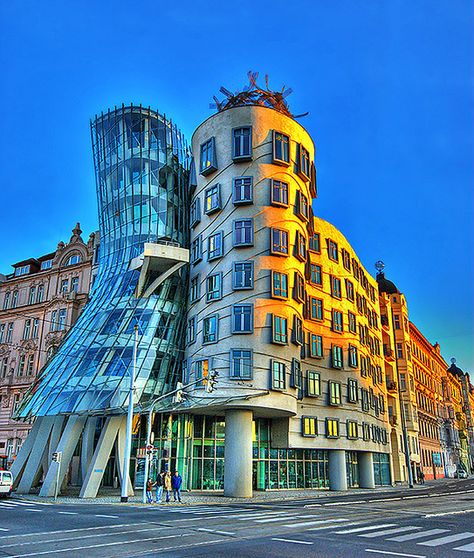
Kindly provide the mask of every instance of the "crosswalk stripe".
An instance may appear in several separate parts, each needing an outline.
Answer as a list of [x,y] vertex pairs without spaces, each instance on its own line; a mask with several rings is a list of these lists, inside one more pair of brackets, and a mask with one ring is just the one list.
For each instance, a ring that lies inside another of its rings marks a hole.
[[10,502],[15,504],[13,505],[26,506],[32,506],[36,505],[34,503],[19,501],[15,500],[14,502]]
[[388,538],[389,541],[402,542],[413,540],[443,533],[449,531],[446,529],[431,529],[431,530],[404,535]]
[[433,547],[434,546],[438,546],[446,544],[460,540],[474,537],[474,533],[470,532],[462,532],[464,533],[459,533],[452,535],[434,539],[428,541],[416,543],[419,545],[429,546]]
[[[288,524],[282,525],[285,527],[291,528],[295,528],[304,527],[312,525],[320,525],[330,523],[330,524],[337,523],[346,522],[349,520],[347,519],[327,519],[325,520],[309,521],[300,523]],[[299,516],[302,517],[304,516]]]
[[271,512],[267,514],[256,513],[248,514],[244,516],[237,518],[239,521],[243,521],[252,520],[256,518],[260,518],[261,519],[275,517],[280,516],[278,517],[283,517],[288,514],[286,513],[288,512]]
[[383,529],[385,530],[369,533],[362,533],[357,536],[368,538],[374,538],[382,536],[389,535],[401,532],[413,531],[417,531],[421,529],[421,527],[413,526],[405,526],[392,529]]
[[349,534],[378,529],[389,527],[394,527],[397,525],[395,524],[380,524],[378,525],[366,526],[358,528],[340,531],[336,531],[335,534]]
[[454,550],[462,551],[467,552],[474,552],[474,543],[469,543],[469,544],[458,547],[457,546]]
[[12,504],[4,502],[0,502],[0,506],[3,507],[7,508],[11,508],[16,507]]
[[261,519],[255,520],[255,523],[268,523],[272,522],[285,521],[291,519],[296,519],[301,517],[305,517],[306,516],[294,515],[286,515],[284,516],[274,517],[265,519]]

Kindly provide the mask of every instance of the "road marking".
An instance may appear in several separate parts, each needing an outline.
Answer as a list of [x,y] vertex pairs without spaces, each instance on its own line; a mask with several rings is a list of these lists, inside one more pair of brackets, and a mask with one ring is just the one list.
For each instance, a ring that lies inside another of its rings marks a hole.
[[122,541],[107,543],[103,543],[92,545],[70,548],[51,550],[11,556],[8,558],[24,558],[32,556],[37,556],[41,555],[69,552],[94,548],[108,547],[112,546],[129,544],[133,544],[143,542],[156,541],[158,537],[160,539],[180,538],[194,535],[191,533],[185,533],[179,535],[159,536],[155,536],[155,537],[138,539]]
[[283,515],[285,516],[275,517],[264,519],[255,520],[255,523],[265,523],[281,521],[285,521],[291,519],[295,519],[303,517],[307,517],[306,516],[296,515]]
[[3,502],[1,502],[0,505],[2,507],[10,508],[14,508],[15,506],[14,504]]
[[[315,543],[311,542],[298,540],[294,540],[281,538],[272,538],[272,540],[277,541],[285,542],[290,543],[301,544],[308,545],[312,545]],[[16,558],[14,557],[13,557],[11,558]]]
[[34,503],[24,502],[22,501],[14,500],[10,503],[14,503],[14,505],[27,506],[33,506],[36,504]]
[[5,528],[0,528],[0,531],[4,531],[5,532],[9,531],[9,529]]
[[[12,538],[35,537],[46,535],[50,535],[70,533],[83,531],[87,532],[88,531],[100,530],[111,529],[116,529],[122,527],[140,526],[149,525],[149,522],[139,522],[137,523],[128,523],[111,525],[91,527],[85,528],[78,528],[72,529],[51,531],[35,533],[28,533],[16,535],[13,535],[2,537],[2,539],[8,538],[8,539]],[[34,511],[40,511],[39,509]]]
[[349,534],[378,529],[389,527],[393,527],[398,526],[395,524],[380,524],[378,525],[366,526],[358,528],[340,531],[336,531],[336,534]]
[[458,547],[457,547],[453,550],[457,550],[467,552],[474,552],[474,543],[469,543],[469,544]]
[[304,509],[305,508],[322,507],[324,505],[322,504],[306,504],[308,505],[304,505]]
[[199,528],[196,530],[200,531],[218,534],[223,535],[234,535],[237,533],[233,532],[222,531],[216,530],[203,528]]
[[338,523],[350,521],[347,519],[328,519],[326,520],[312,521],[300,523],[292,524],[287,524],[283,525],[283,527],[294,528],[304,527],[312,525],[315,525]]
[[28,508],[25,510],[23,511],[30,512],[41,512],[44,510],[33,508]]
[[438,546],[446,544],[460,540],[474,537],[474,533],[470,532],[465,532],[434,539],[429,541],[417,543],[419,545],[429,546],[433,547],[434,546]]
[[402,553],[372,549],[365,549],[365,551],[371,553],[375,553],[387,555],[398,556],[412,558],[426,558],[426,556],[422,555],[418,555]]
[[95,517],[110,518],[116,519],[120,517],[119,516],[111,515],[95,514]]
[[280,518],[285,516],[288,517],[287,512],[270,512],[265,514],[257,513],[247,514],[243,517],[236,518],[240,521],[254,520],[256,517],[261,518],[261,520],[265,519],[266,518],[280,517]]
[[78,515],[78,512],[70,512],[64,511],[61,511],[57,512],[58,514],[73,515]]
[[406,532],[409,531],[413,531],[417,530],[417,531],[421,529],[421,527],[411,526],[403,526],[405,527],[400,527],[393,529],[388,529],[372,533],[361,534],[357,536],[368,538],[374,538],[386,535],[389,535],[401,532],[402,531]]
[[474,512],[474,508],[472,509],[464,510],[449,512],[430,514],[428,514],[424,516],[425,518],[438,517],[443,516],[454,515],[470,513]]
[[431,529],[431,530],[399,536],[386,539],[388,540],[398,542],[403,542],[416,539],[439,534],[450,531],[446,529]]

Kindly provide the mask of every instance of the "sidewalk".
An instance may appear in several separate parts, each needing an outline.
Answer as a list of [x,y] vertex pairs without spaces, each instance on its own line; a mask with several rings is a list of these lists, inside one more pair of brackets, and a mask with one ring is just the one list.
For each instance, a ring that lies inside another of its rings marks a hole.
[[[370,494],[379,493],[383,494],[397,491],[407,487],[403,484],[393,486],[382,486],[371,489],[360,489],[356,488],[345,491],[330,491],[326,489],[305,489],[260,491],[254,492],[253,498],[230,498],[224,496],[223,491],[203,492],[198,491],[182,492],[183,505],[190,504],[194,505],[207,504],[242,504],[263,503],[273,501],[287,501],[312,498],[312,499],[333,497],[337,499],[341,496],[351,494]],[[121,503],[119,489],[101,490],[97,498],[89,499],[79,499],[77,491],[69,491],[69,494],[58,496],[57,504],[95,504],[142,505],[142,494],[140,490],[135,490],[135,495],[129,498],[128,504]],[[33,501],[48,503],[54,502],[54,498],[43,498],[35,494],[19,495],[14,493],[11,498],[23,498]],[[415,485],[414,489],[422,490],[435,486],[439,486],[452,479],[440,479],[435,481],[426,481],[426,485]]]

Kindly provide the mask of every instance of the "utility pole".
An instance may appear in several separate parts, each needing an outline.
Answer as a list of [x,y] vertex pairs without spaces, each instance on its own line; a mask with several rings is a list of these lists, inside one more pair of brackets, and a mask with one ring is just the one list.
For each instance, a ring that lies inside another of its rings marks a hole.
[[121,489],[121,502],[128,502],[128,487],[130,464],[132,437],[133,414],[134,404],[134,383],[136,374],[138,341],[138,325],[135,325],[134,330],[135,335],[134,338],[133,363],[132,369],[130,372],[129,397],[125,442]]

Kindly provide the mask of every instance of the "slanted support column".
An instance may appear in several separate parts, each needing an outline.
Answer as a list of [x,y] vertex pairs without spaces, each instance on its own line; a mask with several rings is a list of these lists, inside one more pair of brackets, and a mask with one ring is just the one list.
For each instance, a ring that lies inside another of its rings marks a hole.
[[[59,463],[50,461],[48,470],[40,492],[40,496],[45,497],[55,496],[56,480],[58,483],[58,492],[68,470],[69,465],[83,429],[86,421],[86,417],[73,416],[69,417],[61,437],[54,451],[62,453],[61,462]],[[57,474],[57,469],[59,465],[59,477]]]
[[329,450],[328,459],[329,457],[329,483],[331,491],[343,491],[347,490],[346,456],[344,450]]
[[373,461],[373,456],[372,452],[358,452],[359,472],[359,484],[360,488],[375,488],[374,472]]
[[94,445],[95,435],[97,424],[98,418],[93,416],[88,418],[82,434],[81,455],[81,478],[83,482],[93,456],[94,450]]
[[225,420],[225,457],[224,490],[225,496],[251,498],[253,494],[252,487],[252,429],[253,413],[249,410],[239,410],[235,409],[226,411]]
[[33,448],[43,417],[38,417],[35,421],[32,428],[29,433],[18,454],[10,469],[12,473],[14,480],[14,487],[18,484],[21,478],[21,474]]
[[[123,471],[124,465],[125,437],[126,439],[126,422],[124,419],[118,432],[116,445],[117,451],[117,469],[119,477],[120,486],[122,486],[124,475]],[[134,491],[131,482],[130,478],[129,471],[126,472],[127,490],[127,496],[134,496]]]

